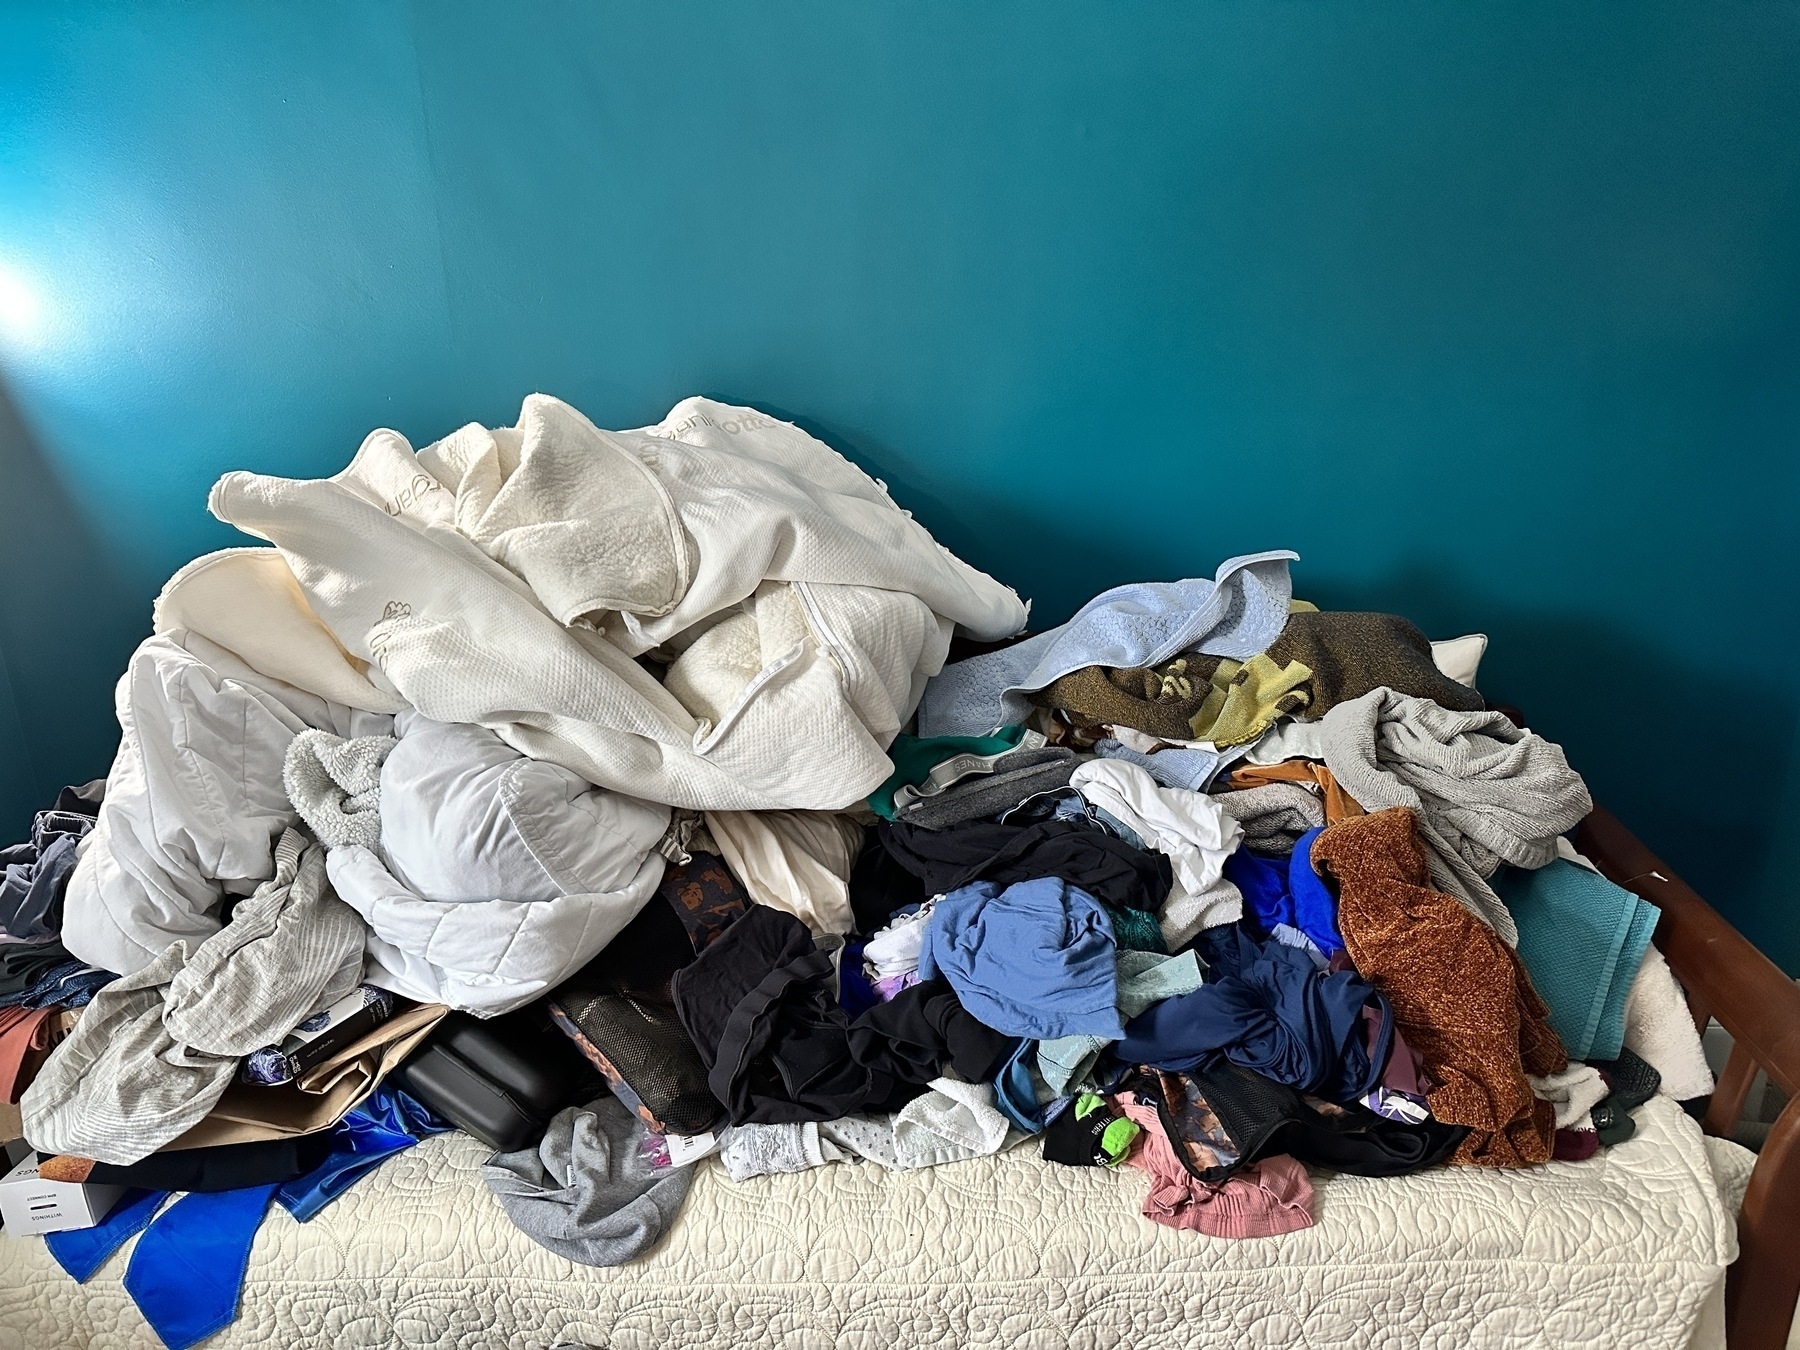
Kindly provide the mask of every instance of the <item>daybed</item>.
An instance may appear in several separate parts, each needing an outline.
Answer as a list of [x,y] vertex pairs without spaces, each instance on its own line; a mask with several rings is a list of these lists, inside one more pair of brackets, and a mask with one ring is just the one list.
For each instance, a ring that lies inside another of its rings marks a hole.
[[[621,1347],[1161,1346],[1730,1347],[1771,1350],[1786,1343],[1800,1277],[1800,1106],[1788,1105],[1758,1157],[1725,1139],[1760,1065],[1785,1092],[1800,1090],[1800,990],[1605,811],[1597,809],[1577,842],[1606,873],[1662,908],[1658,942],[1695,1006],[1734,1034],[1735,1048],[1702,1129],[1665,1097],[1640,1108],[1636,1138],[1591,1160],[1508,1173],[1446,1168],[1395,1181],[1321,1176],[1318,1226],[1285,1237],[1234,1242],[1148,1225],[1136,1212],[1145,1182],[1138,1174],[1042,1166],[1031,1144],[997,1157],[904,1175],[844,1166],[732,1185],[708,1162],[674,1231],[648,1259],[616,1270],[590,1270],[549,1254],[508,1223],[477,1175],[486,1150],[464,1134],[441,1136],[394,1160],[306,1226],[274,1212],[257,1238],[240,1318],[208,1346],[546,1347],[562,1342]],[[121,1287],[122,1256],[84,1287],[68,1279],[35,1240],[0,1240],[0,1350],[155,1344]]]

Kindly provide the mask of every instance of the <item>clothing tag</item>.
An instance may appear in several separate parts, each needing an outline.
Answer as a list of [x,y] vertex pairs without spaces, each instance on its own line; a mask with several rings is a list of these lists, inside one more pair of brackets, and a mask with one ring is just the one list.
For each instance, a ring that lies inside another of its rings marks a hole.
[[722,1141],[715,1132],[708,1132],[695,1135],[665,1134],[669,1167],[678,1167],[711,1155],[721,1147]]

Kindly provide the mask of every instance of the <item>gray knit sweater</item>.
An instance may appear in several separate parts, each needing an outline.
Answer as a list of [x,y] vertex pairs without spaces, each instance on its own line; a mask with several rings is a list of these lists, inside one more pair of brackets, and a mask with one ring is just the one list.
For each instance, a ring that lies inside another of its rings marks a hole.
[[1502,862],[1525,868],[1540,868],[1556,857],[1556,838],[1587,815],[1593,804],[1582,779],[1568,765],[1560,747],[1529,731],[1522,731],[1500,712],[1453,712],[1433,702],[1381,688],[1332,709],[1321,723],[1324,760],[1342,787],[1369,812],[1405,805],[1417,812],[1434,884],[1489,923],[1512,946],[1518,933],[1508,910],[1486,882]]

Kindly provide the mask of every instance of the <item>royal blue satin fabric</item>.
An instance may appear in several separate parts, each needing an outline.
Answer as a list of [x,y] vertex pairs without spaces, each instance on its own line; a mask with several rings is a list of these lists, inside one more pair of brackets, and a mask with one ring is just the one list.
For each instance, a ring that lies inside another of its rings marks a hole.
[[105,1221],[92,1228],[48,1235],[45,1239],[53,1256],[76,1281],[84,1282],[134,1235],[142,1233],[128,1265],[123,1286],[169,1350],[185,1350],[231,1323],[237,1315],[251,1247],[272,1201],[278,1201],[299,1221],[307,1221],[385,1159],[450,1126],[404,1092],[382,1086],[334,1127],[335,1150],[313,1171],[279,1187],[274,1184],[206,1194],[187,1194],[158,1214],[170,1192],[134,1190],[125,1194]]
[[422,1138],[452,1128],[405,1092],[383,1085],[338,1124],[334,1151],[313,1171],[281,1186],[275,1198],[297,1221],[306,1222],[385,1159],[416,1144]]
[[276,1190],[274,1184],[215,1193],[194,1193],[183,1196],[144,1231],[131,1255],[123,1286],[169,1350],[185,1350],[231,1323],[237,1316],[250,1249]]

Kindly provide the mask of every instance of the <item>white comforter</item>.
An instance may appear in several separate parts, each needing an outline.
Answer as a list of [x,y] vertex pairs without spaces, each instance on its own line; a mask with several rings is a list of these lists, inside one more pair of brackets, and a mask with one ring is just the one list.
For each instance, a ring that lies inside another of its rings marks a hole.
[[[533,394],[514,428],[468,427],[416,453],[395,431],[373,432],[344,471],[316,482],[231,472],[215,485],[208,504],[217,517],[278,545],[312,614],[342,650],[308,644],[309,669],[284,659],[281,676],[309,690],[367,684],[434,719],[487,725],[522,752],[561,764],[596,784],[669,805],[712,810],[837,809],[865,797],[892,770],[884,750],[945,658],[952,627],[995,640],[1022,628],[1027,610],[1014,592],[952,556],[861,470],[799,429],[751,410],[690,398],[654,429],[604,433],[560,400]],[[247,616],[222,592],[208,604],[165,605],[229,650],[266,642],[264,616]],[[662,644],[688,649],[667,689],[633,659]],[[279,626],[303,631],[306,621],[289,614]],[[707,624],[735,627],[711,642]]]
[[[709,1160],[671,1234],[644,1260],[612,1271],[580,1267],[540,1249],[509,1224],[476,1175],[486,1151],[465,1135],[439,1137],[386,1164],[306,1226],[274,1212],[257,1238],[240,1319],[207,1347],[542,1347],[565,1339],[609,1348],[867,1347],[1251,1347],[1437,1346],[1600,1350],[1722,1345],[1721,1279],[1736,1250],[1734,1214],[1753,1157],[1733,1144],[1705,1139],[1672,1101],[1659,1097],[1638,1112],[1638,1137],[1592,1161],[1513,1172],[1447,1168],[1395,1181],[1318,1175],[1319,1224],[1288,1237],[1234,1242],[1161,1228],[1139,1218],[1144,1176],[1044,1165],[1029,1144],[991,1158],[902,1175],[850,1164],[734,1184]],[[61,1273],[35,1238],[0,1238],[0,1350],[154,1345],[120,1285],[126,1257],[115,1256],[85,1289]]]
[[350,736],[387,733],[392,719],[336,703],[269,677],[205,638],[178,628],[141,643],[116,689],[115,702],[122,733],[95,829],[82,844],[66,893],[62,938],[70,953],[103,969],[129,975],[149,963],[178,938],[196,944],[220,930],[220,902],[226,893],[246,895],[274,873],[273,846],[284,830],[300,821],[281,783],[282,760],[295,734],[311,726]]

